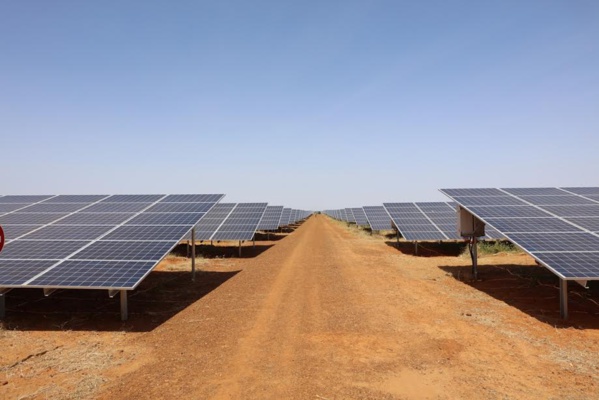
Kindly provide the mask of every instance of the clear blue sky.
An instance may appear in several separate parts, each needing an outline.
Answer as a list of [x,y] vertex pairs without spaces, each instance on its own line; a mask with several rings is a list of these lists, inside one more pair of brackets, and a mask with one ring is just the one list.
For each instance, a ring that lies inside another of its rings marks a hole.
[[318,209],[380,204],[387,201],[444,201],[438,187],[599,186],[599,2],[595,0],[533,1],[208,1],[0,1],[0,193],[227,193],[226,201],[262,201],[299,208]]

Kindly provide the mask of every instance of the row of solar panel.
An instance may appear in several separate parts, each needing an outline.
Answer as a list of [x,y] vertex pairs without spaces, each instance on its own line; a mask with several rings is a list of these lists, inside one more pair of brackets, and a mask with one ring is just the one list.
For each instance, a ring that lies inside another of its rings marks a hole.
[[[457,231],[456,221],[456,203],[434,202],[422,202],[420,203],[385,203],[381,206],[371,206],[359,208],[349,208],[338,210],[328,210],[324,213],[334,218],[348,222],[353,222],[360,226],[369,227],[374,230],[397,229],[406,240],[414,241],[429,240],[457,240],[461,239]],[[486,233],[486,239],[497,239],[503,237],[493,229],[489,229]]]
[[0,196],[0,223],[5,231],[6,245],[0,256],[0,287],[51,287],[133,289],[201,219],[225,195],[61,195],[57,196]]
[[541,264],[545,266],[563,279],[584,280],[599,279],[599,188],[595,187],[571,188],[508,188],[444,189],[440,191],[453,199],[463,208],[489,226],[498,230],[509,240],[531,255]]

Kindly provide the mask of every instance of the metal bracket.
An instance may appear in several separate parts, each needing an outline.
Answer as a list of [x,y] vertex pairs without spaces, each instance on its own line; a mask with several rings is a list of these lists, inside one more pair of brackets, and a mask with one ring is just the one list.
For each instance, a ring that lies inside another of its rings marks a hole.
[[43,290],[45,298],[46,297],[48,297],[58,289],[54,288],[44,288]]
[[109,299],[110,298],[114,298],[116,295],[120,293],[120,290],[112,289],[108,290]]
[[586,289],[589,289],[588,284],[588,280],[576,280],[575,282],[577,283]]

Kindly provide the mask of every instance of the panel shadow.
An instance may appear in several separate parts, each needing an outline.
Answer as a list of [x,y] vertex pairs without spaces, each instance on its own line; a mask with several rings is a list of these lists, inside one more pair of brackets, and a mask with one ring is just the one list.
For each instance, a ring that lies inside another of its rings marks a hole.
[[561,328],[568,328],[599,329],[599,282],[589,282],[589,290],[574,282],[569,282],[568,298],[569,302],[569,318],[566,322],[560,318],[559,285],[559,278],[545,268],[538,266],[508,265],[483,265],[478,267],[478,281],[472,281],[471,264],[460,266],[438,266],[461,282],[485,293],[498,300],[518,309],[542,322]]
[[6,295],[6,317],[2,323],[3,328],[12,330],[59,331],[63,330],[86,331],[120,331],[147,332],[153,330],[233,277],[241,271],[220,272],[208,271],[197,271],[195,282],[191,282],[191,273],[187,271],[152,271],[136,290],[128,292],[129,320],[120,322],[120,304],[118,295],[113,298],[109,298],[106,290],[59,290],[45,298],[41,289],[15,289]]

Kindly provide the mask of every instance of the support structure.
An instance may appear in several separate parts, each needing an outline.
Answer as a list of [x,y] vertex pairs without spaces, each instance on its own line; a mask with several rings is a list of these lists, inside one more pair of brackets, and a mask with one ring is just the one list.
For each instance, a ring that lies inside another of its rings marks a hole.
[[191,231],[191,261],[192,277],[192,281],[195,281],[196,270],[195,261],[196,263],[196,258],[195,237],[195,229],[194,227]]
[[414,250],[416,257],[418,254],[418,243],[416,240],[414,243]]
[[5,302],[6,294],[12,290],[11,288],[0,288],[0,319],[4,319],[6,314],[5,306]]
[[126,321],[128,318],[127,290],[121,290],[120,293],[120,303],[121,317],[121,321]]
[[470,244],[471,246],[470,250],[472,261],[472,271],[473,279],[476,280],[478,279],[477,261],[478,257],[477,250],[477,238],[478,237],[474,236],[471,239]]
[[239,248],[238,253],[240,258],[242,253],[241,245],[242,241],[240,239],[239,242]]
[[567,320],[568,318],[568,281],[564,279],[560,279],[560,315],[562,319]]

